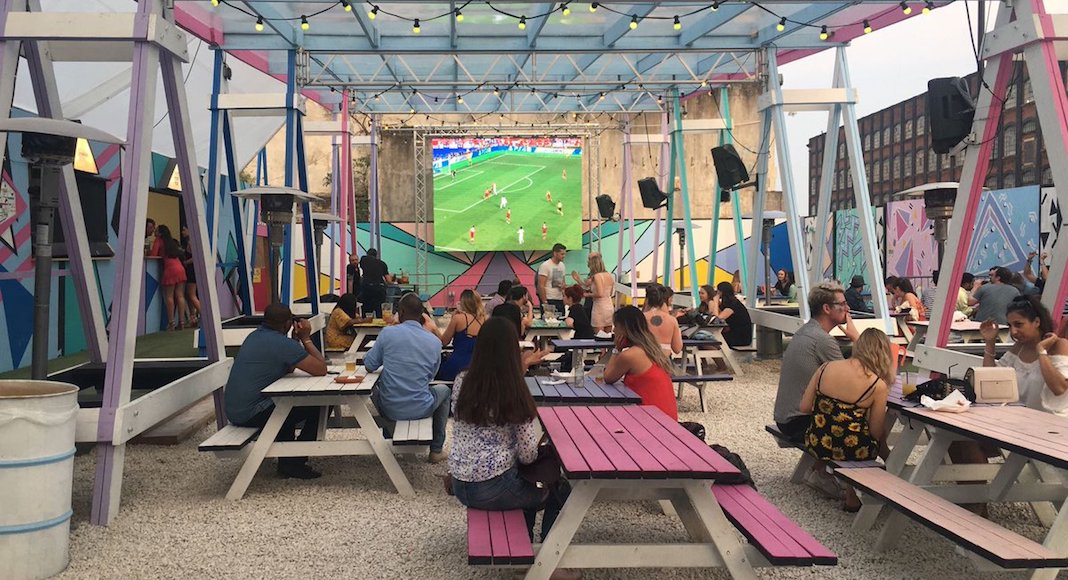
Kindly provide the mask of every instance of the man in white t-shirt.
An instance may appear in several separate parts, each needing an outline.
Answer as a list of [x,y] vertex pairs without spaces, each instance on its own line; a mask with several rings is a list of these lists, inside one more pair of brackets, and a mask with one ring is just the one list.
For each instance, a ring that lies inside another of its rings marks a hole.
[[557,243],[553,246],[551,258],[542,263],[538,270],[536,287],[538,295],[543,305],[548,304],[555,306],[558,312],[564,312],[563,295],[563,290],[565,286],[565,268],[563,262],[566,255],[566,248],[563,244]]

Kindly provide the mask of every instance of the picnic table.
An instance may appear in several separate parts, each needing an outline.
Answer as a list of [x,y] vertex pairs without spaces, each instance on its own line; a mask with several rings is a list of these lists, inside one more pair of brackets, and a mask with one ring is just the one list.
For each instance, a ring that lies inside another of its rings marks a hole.
[[[272,413],[250,450],[227,495],[227,499],[241,499],[263,461],[267,457],[340,456],[372,455],[377,457],[400,495],[413,498],[414,490],[395,458],[393,444],[385,439],[370,412],[370,393],[378,378],[379,373],[368,373],[364,367],[358,367],[355,375],[364,376],[361,383],[339,383],[334,380],[337,375],[311,376],[299,370],[276,381],[261,392],[265,395],[271,397],[275,405]],[[321,408],[319,440],[306,442],[277,442],[275,439],[291,408],[316,406]],[[347,405],[365,439],[325,440],[326,412],[331,406]],[[415,447],[401,451],[418,451]]]
[[[886,460],[886,473],[953,504],[1001,501],[1031,502],[1041,522],[1050,528],[1041,545],[1058,557],[1016,541],[1017,554],[986,554],[981,541],[969,541],[965,534],[943,521],[925,521],[930,526],[947,528],[946,535],[1003,567],[1040,568],[1031,578],[1055,578],[1058,570],[1047,566],[1068,564],[1068,488],[1062,470],[1068,467],[1068,418],[1019,405],[1000,406],[975,404],[963,413],[937,412],[902,399],[899,388],[891,390],[888,407],[898,412],[905,429]],[[948,448],[954,441],[975,441],[999,448],[1007,454],[1002,464],[945,465]],[[873,525],[885,504],[880,498],[866,497],[854,523],[854,529],[865,530]],[[895,511],[886,522],[877,542],[880,550],[894,544],[902,534],[905,515]],[[931,438],[918,464],[911,470],[905,465],[924,431]],[[912,518],[919,520],[944,517],[924,515],[922,501],[913,508]],[[932,513],[945,514],[945,508],[936,507]],[[994,524],[995,529],[984,534],[1002,534]],[[1057,511],[1049,502],[1061,505]]]
[[571,335],[573,331],[566,323],[563,319],[559,319],[554,322],[545,320],[540,318],[536,318],[526,333],[526,339],[532,341],[536,341],[543,338],[551,340],[558,339],[564,339]]
[[352,326],[354,330],[355,334],[353,343],[346,352],[347,355],[358,355],[362,352],[361,347],[366,339],[373,339],[377,337],[383,328],[387,326],[384,320],[378,319],[378,320],[366,323],[357,324]]
[[[614,339],[560,339],[552,341],[552,345],[559,349],[575,351],[574,361],[584,361],[587,350],[608,350],[615,347]],[[684,374],[690,350],[706,346],[727,348],[724,342],[711,338],[683,338],[683,348],[680,355],[682,363],[679,371]],[[581,368],[577,364],[576,369]]]
[[561,384],[555,384],[559,379],[547,376],[526,377],[526,382],[536,403],[552,405],[596,404],[603,405],[641,404],[641,397],[622,384],[608,384],[596,381],[592,376],[584,377],[584,384],[580,387],[575,379],[570,379]]
[[[262,316],[239,316],[222,321],[222,339],[225,347],[240,347],[248,336],[262,325]],[[328,315],[321,312],[317,315],[304,317],[309,323],[313,334],[320,332],[325,328]],[[199,327],[194,331],[192,344],[194,348],[201,348],[200,335],[201,330]]]
[[[979,321],[966,320],[968,321],[953,322],[950,327],[951,332],[960,335],[962,342],[966,343],[983,341],[982,337],[979,331],[981,322]],[[915,350],[917,346],[923,343],[930,324],[928,321],[908,322],[914,329],[913,335],[907,347],[910,352]],[[1008,326],[1004,325],[998,325],[999,331],[999,335],[998,342],[1004,343],[1008,341]]]
[[[725,567],[734,578],[757,578],[750,558],[710,488],[719,477],[739,472],[736,468],[655,407],[630,405],[610,407],[541,407],[538,415],[560,458],[564,472],[572,484],[572,491],[553,527],[537,551],[535,561],[526,574],[527,579],[547,579],[556,568],[615,568],[680,566],[691,567]],[[589,515],[593,501],[627,501],[636,499],[669,500],[686,528],[690,541],[679,544],[611,544],[579,545],[573,542],[574,533]]]

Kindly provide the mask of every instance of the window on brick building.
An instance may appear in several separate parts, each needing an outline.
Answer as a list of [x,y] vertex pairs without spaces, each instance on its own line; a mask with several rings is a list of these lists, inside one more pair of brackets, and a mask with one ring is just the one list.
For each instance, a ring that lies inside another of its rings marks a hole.
[[1023,91],[1023,103],[1027,104],[1034,101],[1033,91],[1030,79],[1024,80]]
[[891,142],[890,139],[890,127],[885,127],[882,132],[882,140],[883,146],[889,146]]
[[1003,128],[1003,133],[1001,153],[1004,157],[1014,156],[1016,153],[1016,127],[1011,125]]
[[889,162],[886,158],[881,163],[881,167],[882,175],[883,180],[891,180],[891,174],[889,169],[890,167]]
[[899,179],[901,176],[901,161],[900,157],[894,157],[892,161],[892,175],[894,179]]
[[880,131],[877,130],[872,133],[872,140],[873,148],[878,148],[881,146],[880,141]]
[[897,143],[901,141],[901,123],[896,123],[893,128],[893,133],[894,143]]
[[949,169],[951,161],[951,156],[947,154],[943,154],[941,157],[941,169]]
[[871,167],[870,172],[871,181],[874,183],[881,180],[880,164],[878,161],[874,161],[870,166]]
[[924,151],[917,151],[915,155],[915,163],[914,165],[916,174],[922,174],[926,172],[924,161]]
[[913,136],[913,121],[910,119],[905,121],[905,125],[904,132],[905,132],[904,139],[911,139]]
[[993,189],[997,188],[997,177],[992,171],[987,177],[985,181],[985,187],[989,189]]
[[1015,177],[1014,173],[1010,172],[1003,175],[1003,188],[1012,188],[1016,186],[1015,181]]
[[863,147],[866,151],[870,150],[871,142],[871,135],[869,134],[865,134],[863,138]]
[[925,116],[921,115],[916,120],[916,135],[921,136],[925,134],[926,126],[925,128],[926,123]]
[[1042,178],[1041,185],[1053,185],[1053,182],[1051,170],[1048,166],[1042,170]]
[[928,155],[927,162],[928,172],[934,172],[938,170],[938,157],[934,152],[929,152]]
[[1037,141],[1036,136],[1033,134],[1025,134],[1022,139],[1021,148],[1021,159],[1024,167],[1034,166],[1037,156]]
[[1005,101],[1004,108],[1009,109],[1015,108],[1017,103],[1017,93],[1016,89],[1015,84],[1010,84],[1008,89],[1008,93]]
[[913,158],[911,152],[906,152],[904,155],[904,163],[903,174],[906,179],[911,177],[913,173]]

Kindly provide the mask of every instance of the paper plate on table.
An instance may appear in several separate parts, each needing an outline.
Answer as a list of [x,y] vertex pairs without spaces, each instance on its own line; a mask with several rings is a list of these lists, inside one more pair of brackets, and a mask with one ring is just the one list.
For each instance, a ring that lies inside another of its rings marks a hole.
[[340,375],[334,378],[334,382],[346,384],[361,383],[363,379],[363,376],[355,375],[345,376],[347,375]]

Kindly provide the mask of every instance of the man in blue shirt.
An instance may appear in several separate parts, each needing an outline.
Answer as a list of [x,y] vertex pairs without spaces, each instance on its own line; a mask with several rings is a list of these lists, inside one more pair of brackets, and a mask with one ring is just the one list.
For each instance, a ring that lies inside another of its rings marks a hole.
[[[297,368],[313,376],[324,376],[327,371],[325,359],[310,340],[310,324],[304,320],[295,320],[288,306],[281,304],[271,304],[265,309],[263,325],[251,333],[242,344],[233,364],[224,392],[225,411],[229,421],[238,426],[263,427],[274,410],[273,401],[260,393],[263,389]],[[313,441],[317,439],[319,407],[297,407],[291,411],[278,434],[276,441]],[[318,478],[320,474],[306,465],[307,457],[279,458],[278,471],[281,476],[303,479]],[[300,423],[304,424],[299,437],[296,437],[296,428]],[[293,339],[287,336],[292,329]]]
[[430,463],[437,463],[447,458],[444,447],[451,391],[446,385],[428,385],[438,371],[441,357],[441,340],[425,327],[426,321],[422,300],[414,293],[407,293],[398,301],[399,324],[382,329],[373,346],[364,359],[364,365],[369,372],[381,371],[372,397],[380,413],[386,418],[394,421],[420,419],[433,416],[433,435],[429,457]]

